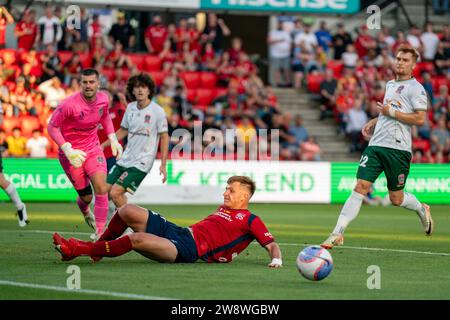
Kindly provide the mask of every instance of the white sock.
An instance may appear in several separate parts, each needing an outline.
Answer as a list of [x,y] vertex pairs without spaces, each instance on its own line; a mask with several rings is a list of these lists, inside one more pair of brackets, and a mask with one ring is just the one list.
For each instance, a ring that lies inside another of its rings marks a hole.
[[360,210],[364,196],[354,191],[346,201],[342,209],[335,228],[333,233],[343,234],[345,230],[348,226],[352,220],[356,218]]
[[20,198],[19,194],[18,194],[14,184],[12,183],[10,183],[8,187],[5,189],[4,189],[7,194],[18,210],[19,210],[23,209],[24,205]]
[[111,200],[109,200],[108,203],[108,212],[107,221],[106,225],[108,225],[112,218],[116,209],[116,207],[113,201]]
[[400,206],[405,208],[406,209],[413,211],[421,215],[425,214],[424,213],[422,205],[417,199],[414,195],[406,192],[404,192],[404,198],[402,203]]

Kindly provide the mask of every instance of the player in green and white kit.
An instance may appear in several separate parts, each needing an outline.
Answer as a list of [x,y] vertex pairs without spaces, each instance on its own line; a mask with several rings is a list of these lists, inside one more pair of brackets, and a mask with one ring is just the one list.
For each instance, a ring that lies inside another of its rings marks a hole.
[[[137,189],[144,178],[150,172],[157,154],[159,140],[161,137],[161,160],[160,173],[162,176],[162,182],[166,182],[167,176],[166,163],[168,152],[168,146],[169,142],[167,118],[163,108],[151,100],[155,92],[155,84],[149,75],[145,74],[139,74],[130,78],[127,85],[127,94],[135,100],[128,104],[127,108],[116,136],[120,140],[127,136],[127,145],[121,159],[117,161],[116,165],[112,167],[107,177],[107,181],[109,189],[109,195],[115,206],[119,208],[127,203],[126,192],[133,194]],[[106,141],[103,146],[108,144]]]
[[421,126],[425,122],[428,100],[426,92],[422,85],[413,77],[412,73],[418,59],[419,55],[416,51],[408,46],[400,46],[396,55],[395,69],[396,79],[389,81],[386,85],[386,91],[383,104],[378,103],[379,117],[371,120],[363,127],[362,134],[368,138],[372,134],[369,145],[362,154],[357,175],[357,182],[356,186],[344,205],[334,230],[321,246],[330,249],[337,245],[342,245],[344,240],[343,233],[351,221],[355,219],[360,210],[363,199],[367,194],[374,182],[383,171],[386,175],[390,201],[394,206],[400,206],[417,213],[423,226],[426,235],[431,235],[433,231],[433,222],[428,205],[420,203],[414,195],[403,191],[409,172],[412,154],[411,147],[411,126],[416,125]]

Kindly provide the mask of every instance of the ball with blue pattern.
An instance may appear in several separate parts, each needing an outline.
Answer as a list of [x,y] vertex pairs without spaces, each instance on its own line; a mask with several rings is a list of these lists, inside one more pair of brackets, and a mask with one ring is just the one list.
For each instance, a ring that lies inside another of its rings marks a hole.
[[325,249],[319,246],[308,246],[301,251],[298,256],[296,262],[299,273],[305,278],[309,280],[315,281],[319,281],[327,277],[331,272],[333,268],[333,260],[331,254]]

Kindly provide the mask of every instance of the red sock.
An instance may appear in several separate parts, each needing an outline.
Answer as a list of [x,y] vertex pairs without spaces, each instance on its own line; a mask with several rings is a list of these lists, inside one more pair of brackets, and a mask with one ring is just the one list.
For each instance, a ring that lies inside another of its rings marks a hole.
[[113,240],[121,236],[128,226],[121,218],[117,211],[116,211],[113,217],[109,223],[108,227],[101,236],[98,241],[106,241]]
[[100,257],[104,256],[109,257],[114,257],[119,256],[128,252],[132,250],[132,244],[130,239],[128,235],[127,235],[118,239],[110,241],[98,241],[92,244],[92,249],[90,255]]

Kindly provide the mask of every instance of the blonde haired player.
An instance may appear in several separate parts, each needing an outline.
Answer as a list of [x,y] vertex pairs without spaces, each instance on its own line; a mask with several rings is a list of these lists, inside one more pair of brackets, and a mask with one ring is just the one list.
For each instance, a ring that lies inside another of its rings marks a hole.
[[352,193],[346,201],[342,209],[335,228],[328,238],[322,243],[322,247],[329,249],[343,244],[344,240],[343,234],[348,226],[358,215],[364,198],[379,175],[384,172],[386,176],[390,201],[395,206],[399,206],[417,213],[421,222],[426,235],[432,235],[434,225],[431,215],[429,206],[420,202],[413,194],[403,191],[409,172],[412,155],[411,148],[411,126],[415,125],[420,126],[424,124],[426,117],[428,101],[426,92],[422,85],[411,75],[419,58],[417,51],[409,46],[403,45],[398,48],[396,55],[395,69],[396,79],[389,81],[386,85],[386,91],[383,104],[378,103],[379,117],[368,122],[362,130],[363,135],[371,138],[368,146],[362,154],[357,175],[357,184]]

